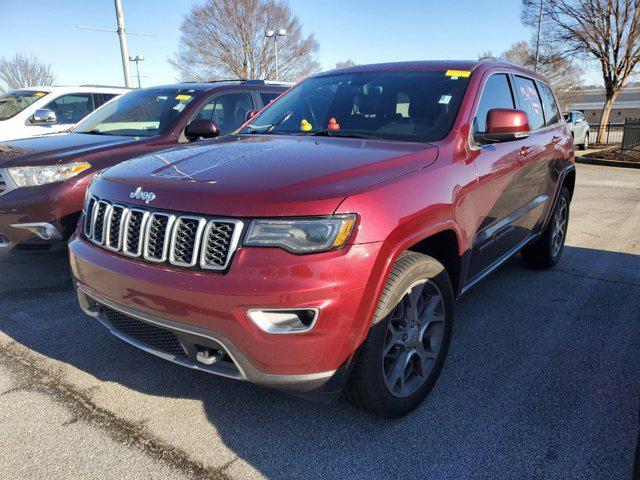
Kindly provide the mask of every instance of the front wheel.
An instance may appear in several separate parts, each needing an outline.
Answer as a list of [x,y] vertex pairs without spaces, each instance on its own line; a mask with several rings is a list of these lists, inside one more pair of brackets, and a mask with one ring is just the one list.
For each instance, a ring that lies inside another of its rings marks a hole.
[[584,140],[582,144],[578,145],[579,150],[585,150],[588,148],[589,144],[589,133],[588,131],[585,135],[585,136]]
[[565,242],[569,218],[570,193],[566,186],[562,186],[560,193],[548,224],[540,238],[522,249],[521,254],[523,260],[528,267],[536,269],[544,269],[553,267],[559,260],[563,251]]
[[431,390],[443,366],[451,338],[453,318],[453,291],[450,280],[442,264],[430,257],[419,253],[410,252],[402,255],[396,263],[390,275],[378,305],[369,333],[358,354],[354,368],[345,393],[349,401],[357,407],[382,417],[397,418],[405,415],[417,407]]

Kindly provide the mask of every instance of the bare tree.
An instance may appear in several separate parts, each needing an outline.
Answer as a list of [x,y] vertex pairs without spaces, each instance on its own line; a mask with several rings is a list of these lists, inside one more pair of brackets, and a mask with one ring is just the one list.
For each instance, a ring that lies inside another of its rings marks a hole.
[[338,69],[348,68],[351,67],[356,66],[356,64],[353,60],[349,59],[343,61],[339,61],[335,64],[335,68]]
[[51,65],[40,62],[35,56],[28,56],[18,53],[12,59],[0,58],[0,80],[6,89],[13,89],[38,85],[43,86],[52,84],[54,80],[54,76],[51,69]]
[[286,29],[286,37],[278,37],[278,61],[280,78],[295,81],[320,69],[316,58],[319,46],[313,35],[304,36],[299,18],[293,15],[285,0],[206,0],[201,4],[194,5],[184,18],[181,27],[181,38],[179,50],[169,61],[184,80],[203,80],[229,78],[253,79],[264,78],[275,78],[275,54],[273,38],[265,38],[265,31],[271,29]]
[[[579,93],[578,87],[582,84],[582,77],[583,71],[577,64],[570,59],[559,55],[548,45],[544,45],[539,52],[538,72],[549,81],[561,104],[562,108],[566,108],[568,104],[575,100]],[[501,57],[509,61],[517,64],[529,69],[534,70],[536,62],[536,49],[525,41],[520,41],[512,45],[510,49],[502,53]]]
[[[579,57],[597,61],[601,67],[606,97],[600,121],[603,126],[608,122],[613,105],[619,94],[632,76],[637,71],[640,60],[640,0],[523,0],[522,20],[527,25],[537,28],[540,9],[542,5],[542,43],[552,46],[566,57]],[[607,130],[603,128],[599,130],[597,142],[603,142]]]

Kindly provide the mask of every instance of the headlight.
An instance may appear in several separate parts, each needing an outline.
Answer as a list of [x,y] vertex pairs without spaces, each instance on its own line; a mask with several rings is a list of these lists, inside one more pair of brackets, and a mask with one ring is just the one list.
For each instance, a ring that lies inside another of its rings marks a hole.
[[257,219],[252,220],[244,242],[244,246],[279,247],[294,253],[308,253],[326,251],[342,247],[347,242],[355,223],[355,214],[316,218]]
[[11,167],[6,169],[13,180],[17,187],[24,187],[37,186],[45,184],[63,181],[73,177],[92,166],[86,162],[78,162],[68,164],[49,166]]

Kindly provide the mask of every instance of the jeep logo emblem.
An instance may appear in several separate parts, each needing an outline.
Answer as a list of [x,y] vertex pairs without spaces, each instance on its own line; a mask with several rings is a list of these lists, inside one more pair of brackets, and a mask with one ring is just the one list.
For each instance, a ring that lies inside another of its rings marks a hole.
[[155,192],[143,192],[142,187],[138,187],[130,193],[129,197],[132,199],[136,199],[141,200],[148,204],[156,198]]

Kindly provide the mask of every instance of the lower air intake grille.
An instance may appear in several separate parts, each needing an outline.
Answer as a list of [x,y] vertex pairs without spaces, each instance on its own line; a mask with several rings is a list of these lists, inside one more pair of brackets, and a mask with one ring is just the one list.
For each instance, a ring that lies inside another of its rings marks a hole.
[[138,320],[115,310],[103,306],[102,311],[109,322],[115,329],[134,339],[155,349],[177,357],[187,358],[186,353],[182,346],[173,332],[164,329]]

